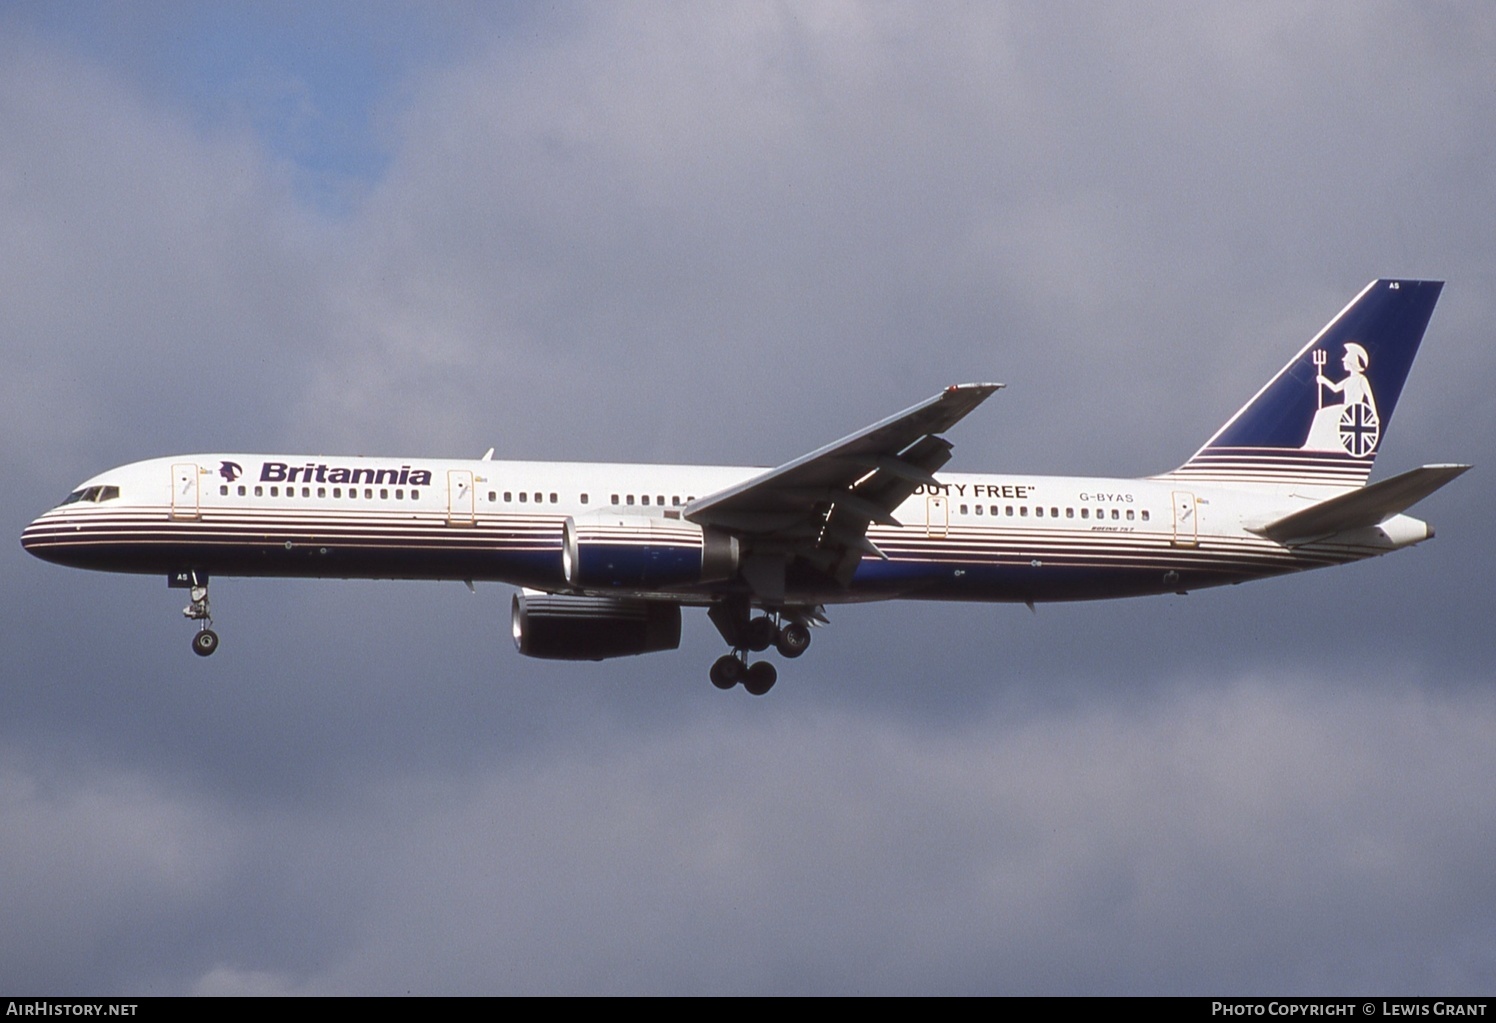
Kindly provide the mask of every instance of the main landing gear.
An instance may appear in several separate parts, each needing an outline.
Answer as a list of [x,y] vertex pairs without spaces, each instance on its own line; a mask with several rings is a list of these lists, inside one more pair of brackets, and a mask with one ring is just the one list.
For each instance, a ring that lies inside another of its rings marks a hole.
[[200,622],[200,629],[193,637],[191,643],[193,652],[205,658],[215,652],[219,645],[219,638],[216,632],[211,628],[212,620],[209,609],[208,590],[207,584],[194,582],[190,589],[190,603],[183,611],[184,617]]
[[812,641],[809,629],[803,621],[765,614],[752,618],[746,604],[732,605],[717,605],[709,610],[709,616],[733,650],[714,661],[710,671],[711,682],[719,689],[729,690],[741,683],[750,694],[760,696],[767,694],[777,681],[778,673],[774,665],[767,661],[749,662],[749,652],[762,652],[773,646],[784,657],[793,659],[804,653]]

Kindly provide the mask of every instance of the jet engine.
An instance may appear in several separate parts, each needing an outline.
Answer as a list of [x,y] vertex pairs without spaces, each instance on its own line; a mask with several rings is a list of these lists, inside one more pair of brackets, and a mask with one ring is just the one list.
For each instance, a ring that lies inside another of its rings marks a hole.
[[557,596],[524,593],[515,595],[512,606],[512,627],[515,644],[521,654],[542,659],[599,661],[604,659],[678,649],[681,635],[681,606],[667,602],[593,597]]
[[740,567],[740,552],[737,538],[681,520],[608,514],[566,520],[563,527],[563,565],[566,582],[580,589],[613,588],[638,590],[732,579]]

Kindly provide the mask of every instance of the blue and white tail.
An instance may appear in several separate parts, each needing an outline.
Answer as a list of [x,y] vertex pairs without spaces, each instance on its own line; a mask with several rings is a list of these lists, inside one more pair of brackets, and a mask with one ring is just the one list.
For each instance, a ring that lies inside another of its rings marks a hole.
[[1183,465],[1159,478],[1230,484],[1294,484],[1351,489],[1365,484],[1444,282],[1382,279],[1373,281]]

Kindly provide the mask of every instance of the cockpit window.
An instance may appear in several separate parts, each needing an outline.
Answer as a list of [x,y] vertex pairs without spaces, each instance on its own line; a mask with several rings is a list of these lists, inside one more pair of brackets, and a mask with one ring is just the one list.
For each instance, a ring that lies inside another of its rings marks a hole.
[[82,488],[71,493],[61,504],[66,505],[81,502],[96,503],[116,499],[120,496],[119,486],[111,485]]

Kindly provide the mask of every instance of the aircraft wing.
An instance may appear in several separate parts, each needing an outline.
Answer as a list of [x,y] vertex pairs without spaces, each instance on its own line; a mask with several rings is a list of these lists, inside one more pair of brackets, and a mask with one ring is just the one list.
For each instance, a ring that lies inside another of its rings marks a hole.
[[[756,592],[771,599],[782,586],[783,565],[792,557],[802,557],[847,581],[862,555],[885,556],[865,537],[870,522],[899,525],[891,513],[921,484],[935,484],[933,473],[951,458],[952,445],[938,434],[951,427],[1004,385],[976,383],[955,385],[917,405],[743,483],[700,498],[684,508],[684,518],[703,526],[712,526],[751,540],[761,564],[745,566],[745,576]],[[763,560],[777,561],[777,567],[763,568]]]

